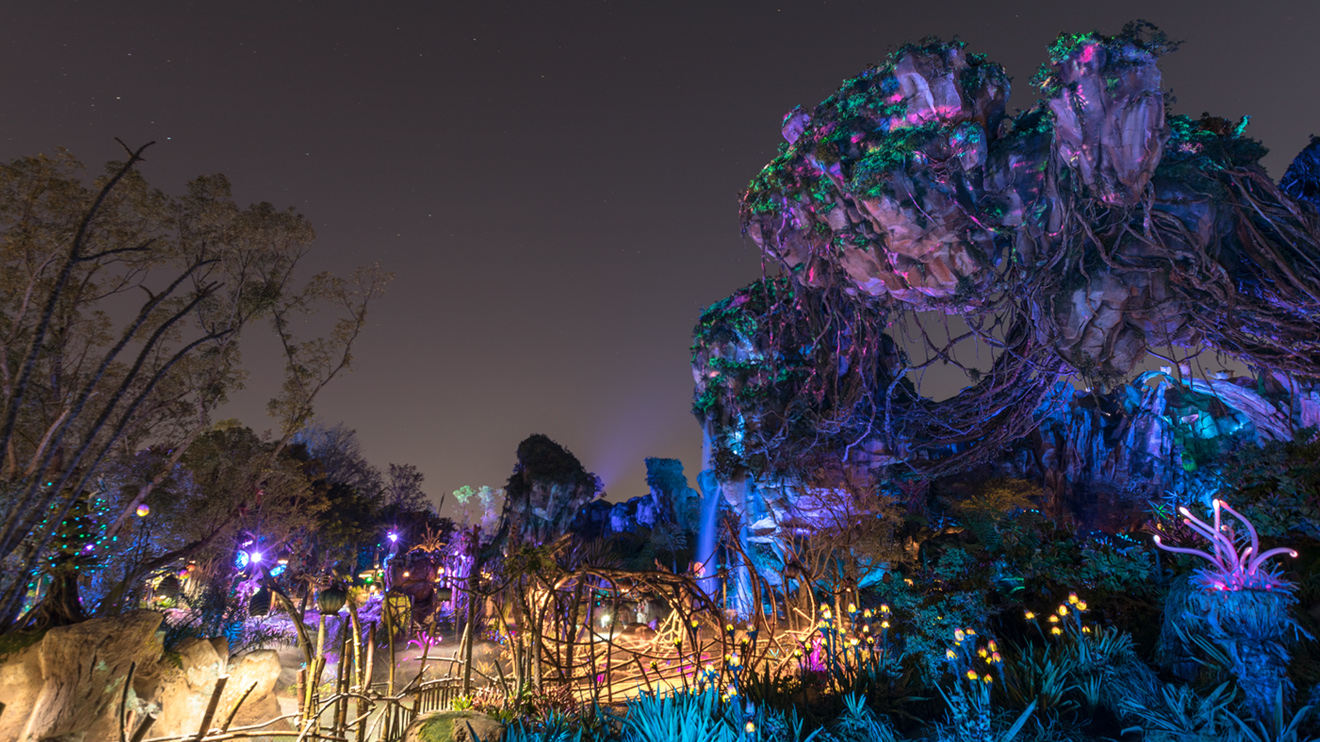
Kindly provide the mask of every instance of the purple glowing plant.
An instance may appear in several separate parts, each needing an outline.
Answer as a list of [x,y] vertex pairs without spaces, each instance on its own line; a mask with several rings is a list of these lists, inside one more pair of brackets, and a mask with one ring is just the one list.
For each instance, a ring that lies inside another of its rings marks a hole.
[[[1210,541],[1212,552],[1169,546],[1162,543],[1158,534],[1154,538],[1155,545],[1167,551],[1199,556],[1209,562],[1210,566],[1196,570],[1199,580],[1204,586],[1217,590],[1273,589],[1292,590],[1292,585],[1281,578],[1277,572],[1262,568],[1268,559],[1285,554],[1295,558],[1299,555],[1291,548],[1274,548],[1261,553],[1257,531],[1247,519],[1220,499],[1214,499],[1213,504],[1213,525],[1197,519],[1185,506],[1178,509],[1184,517],[1183,522],[1196,533]],[[1250,537],[1250,545],[1239,553],[1233,529],[1221,522],[1221,510],[1226,511],[1244,525]]]
[[408,641],[408,645],[414,645],[420,650],[427,650],[443,641],[443,637],[437,634],[433,636],[425,631],[419,631],[415,638]]

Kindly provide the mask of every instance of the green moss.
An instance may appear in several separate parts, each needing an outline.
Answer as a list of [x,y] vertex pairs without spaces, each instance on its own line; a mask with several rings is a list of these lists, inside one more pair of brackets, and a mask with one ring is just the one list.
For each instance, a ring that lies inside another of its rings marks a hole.
[[39,642],[45,636],[46,630],[32,632],[13,632],[0,635],[0,659],[3,659],[9,655],[20,651]]
[[[423,721],[417,731],[417,738],[422,742],[450,742],[455,739],[471,738],[468,732],[468,726],[479,735],[483,735],[483,742],[489,742],[499,739],[499,734],[490,734],[499,722],[488,715],[476,711],[465,710],[461,711],[449,711],[436,713]],[[456,737],[455,731],[463,733],[463,737]]]

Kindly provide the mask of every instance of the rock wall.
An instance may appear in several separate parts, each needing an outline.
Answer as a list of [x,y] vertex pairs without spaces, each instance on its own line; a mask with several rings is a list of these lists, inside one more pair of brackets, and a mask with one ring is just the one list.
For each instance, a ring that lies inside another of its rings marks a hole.
[[[1135,380],[1108,393],[1092,392],[1062,382],[1038,413],[1039,427],[986,465],[952,478],[925,482],[912,494],[923,503],[928,493],[955,494],[980,481],[1005,476],[1038,484],[1041,508],[1055,518],[1099,530],[1119,530],[1135,525],[1146,516],[1148,502],[1169,492],[1207,501],[1218,491],[1215,463],[1221,452],[1237,446],[1291,439],[1296,430],[1316,424],[1320,394],[1273,375],[1196,379],[1168,369],[1140,374]],[[831,496],[844,490],[790,477],[750,474],[745,467],[734,467],[735,475],[720,477],[708,471],[723,506],[740,516],[743,545],[769,581],[782,566],[782,540],[789,529],[829,521]],[[857,468],[874,487],[883,487],[900,497],[902,468],[863,458]]]
[[[268,720],[280,715],[274,689],[281,668],[274,651],[259,651],[231,661],[225,639],[186,639],[172,652],[164,652],[157,631],[163,617],[154,611],[136,611],[117,617],[92,619],[73,625],[51,629],[30,645],[0,659],[0,697],[5,705],[0,717],[0,742],[59,740],[74,742],[119,739],[118,712],[130,666],[135,666],[126,708],[142,713],[152,709],[160,713],[148,736],[155,737],[196,732],[221,671],[230,677],[219,708],[229,709],[249,686],[254,688],[235,720],[236,726]],[[271,729],[288,730],[286,724]]]

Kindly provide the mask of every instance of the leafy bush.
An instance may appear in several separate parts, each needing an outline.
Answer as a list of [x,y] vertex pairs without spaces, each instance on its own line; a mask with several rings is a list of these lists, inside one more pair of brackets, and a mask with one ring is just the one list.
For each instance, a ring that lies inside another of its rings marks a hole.
[[683,692],[665,696],[645,695],[629,704],[623,723],[625,740],[629,742],[737,742],[740,732],[736,711],[724,703],[715,689],[708,689],[700,692]]

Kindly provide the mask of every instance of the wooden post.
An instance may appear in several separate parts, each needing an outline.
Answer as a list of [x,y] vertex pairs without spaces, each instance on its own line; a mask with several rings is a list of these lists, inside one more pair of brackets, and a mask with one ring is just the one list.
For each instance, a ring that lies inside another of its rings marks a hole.
[[385,616],[389,657],[388,680],[388,695],[392,697],[395,693],[396,658],[395,653],[395,634],[397,630],[393,614],[393,606],[387,593],[385,605]]
[[464,643],[465,659],[463,685],[463,695],[469,695],[471,691],[472,657],[475,641],[474,625],[476,610],[476,593],[474,589],[475,578],[472,572],[478,571],[478,566],[475,560],[472,569],[467,578],[467,594],[468,604],[467,619],[464,632]]
[[306,698],[307,668],[303,667],[298,670],[297,677],[297,694],[298,716],[299,728],[301,726],[306,714],[306,708],[305,704]]
[[228,675],[221,675],[217,679],[213,692],[207,707],[204,713],[196,739],[200,741],[205,737],[210,728],[210,725],[216,712],[220,699],[228,680]]

